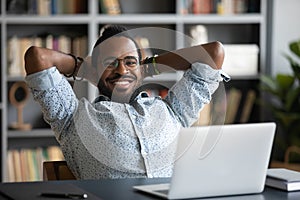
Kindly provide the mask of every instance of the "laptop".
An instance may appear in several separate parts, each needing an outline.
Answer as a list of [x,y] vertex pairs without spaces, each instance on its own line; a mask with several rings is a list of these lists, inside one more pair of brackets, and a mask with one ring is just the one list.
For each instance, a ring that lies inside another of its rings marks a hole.
[[204,126],[185,128],[181,128],[178,140],[173,172],[170,183],[166,184],[139,185],[132,187],[136,190],[144,192],[164,198],[169,199],[180,199],[210,197],[247,194],[257,194],[263,191],[275,133],[276,124],[272,122],[263,122],[265,123],[238,124],[222,125]]

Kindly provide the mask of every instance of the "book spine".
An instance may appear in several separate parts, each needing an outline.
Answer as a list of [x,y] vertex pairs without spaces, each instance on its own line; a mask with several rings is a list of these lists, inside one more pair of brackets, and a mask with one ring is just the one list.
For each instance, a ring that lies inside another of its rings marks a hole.
[[249,120],[253,106],[255,102],[256,96],[256,92],[253,90],[249,90],[247,93],[244,104],[240,120],[241,123],[247,123]]
[[242,95],[241,91],[235,88],[231,88],[227,95],[227,107],[225,120],[225,124],[231,124],[235,122],[236,116],[239,108]]
[[17,77],[18,76],[24,77],[26,73],[25,74],[24,61],[24,55],[27,49],[32,45],[41,47],[45,47],[50,49],[59,50],[70,54],[73,50],[73,40],[79,40],[78,44],[77,49],[79,53],[75,55],[83,57],[87,56],[88,52],[87,48],[88,44],[87,36],[80,36],[72,38],[68,36],[62,35],[55,37],[52,35],[48,35],[45,37],[36,37],[38,36],[26,37],[20,38],[16,36],[9,38],[7,44],[7,72],[9,76]]
[[42,174],[42,163],[45,161],[55,161],[64,160],[64,157],[59,146],[50,146],[46,148],[40,148],[42,147],[31,149],[26,148],[22,149],[12,149],[7,152],[7,176],[6,178],[7,182],[14,182],[37,181],[41,181],[43,177]]

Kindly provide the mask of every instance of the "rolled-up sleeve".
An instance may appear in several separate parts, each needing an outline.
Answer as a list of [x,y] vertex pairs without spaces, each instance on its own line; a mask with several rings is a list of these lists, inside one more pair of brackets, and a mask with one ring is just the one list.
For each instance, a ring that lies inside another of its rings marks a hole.
[[55,82],[56,84],[61,81],[62,78],[55,66],[50,68],[33,74],[28,75],[25,79],[29,87],[33,90],[46,90],[50,88],[55,87]]
[[189,70],[185,72],[181,80],[180,80],[171,88],[166,100],[170,105],[173,110],[181,122],[183,126],[187,127],[192,125],[199,117],[199,111],[207,104],[211,101],[212,95],[216,90],[219,86],[219,82],[223,80],[221,75],[222,71],[213,69],[208,65],[201,63],[194,63]]
[[34,98],[41,106],[41,110],[42,110],[45,121],[50,124],[51,128],[55,133],[58,140],[61,132],[66,126],[70,125],[71,119],[74,113],[78,106],[78,100],[71,86],[67,80],[63,77],[55,67],[50,68],[27,76],[25,80],[32,92]]

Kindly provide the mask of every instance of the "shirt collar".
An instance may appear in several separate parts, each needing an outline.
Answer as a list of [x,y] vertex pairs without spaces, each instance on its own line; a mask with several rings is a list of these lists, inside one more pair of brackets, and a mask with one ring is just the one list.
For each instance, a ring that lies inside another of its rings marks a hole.
[[[138,99],[145,98],[149,97],[148,93],[145,91],[143,91],[139,93],[131,98],[130,103],[131,103],[136,100]],[[94,100],[94,104],[95,103],[102,101],[110,101],[112,100],[108,97],[104,95],[100,95]]]

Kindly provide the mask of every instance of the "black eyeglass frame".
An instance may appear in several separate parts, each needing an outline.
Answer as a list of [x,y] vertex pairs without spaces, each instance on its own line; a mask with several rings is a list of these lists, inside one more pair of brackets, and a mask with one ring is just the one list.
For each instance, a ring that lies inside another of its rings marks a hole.
[[[136,56],[126,56],[123,58],[118,58],[110,57],[105,59],[102,63],[103,66],[107,69],[116,69],[120,64],[120,62],[123,62],[123,65],[127,67],[129,69],[135,69],[140,64],[139,62],[139,58]],[[135,64],[128,64],[128,62],[130,63],[133,58],[135,60]],[[111,63],[110,60],[113,60]],[[134,65],[135,66],[130,66],[130,65]],[[127,59],[127,64],[126,62]]]

